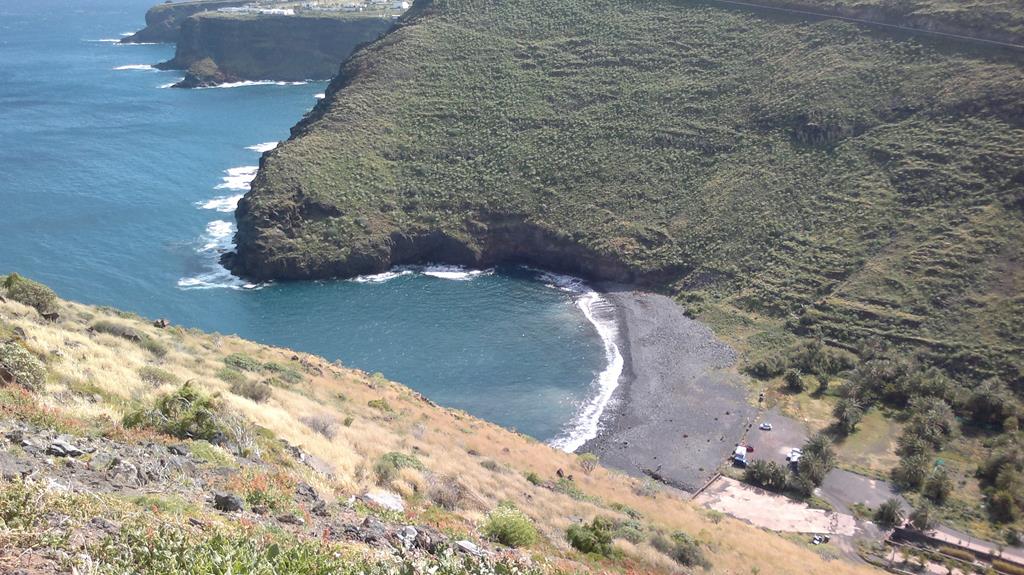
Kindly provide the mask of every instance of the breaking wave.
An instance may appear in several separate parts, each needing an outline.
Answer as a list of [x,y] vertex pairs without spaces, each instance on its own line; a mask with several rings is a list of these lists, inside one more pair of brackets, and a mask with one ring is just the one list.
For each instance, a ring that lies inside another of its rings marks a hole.
[[195,275],[178,279],[177,286],[181,289],[213,289],[217,288],[240,289],[259,289],[261,285],[247,282],[233,275],[225,268],[219,262],[221,256],[234,248],[233,241],[235,226],[232,222],[225,220],[215,220],[207,224],[205,232],[200,239],[202,245],[197,251],[202,259],[205,270]]
[[578,277],[539,271],[538,279],[550,287],[573,293],[576,305],[594,327],[602,341],[607,364],[604,370],[598,374],[591,384],[594,394],[579,410],[560,435],[550,442],[552,446],[567,452],[573,452],[598,435],[602,416],[610,402],[617,387],[624,368],[624,360],[618,345],[619,335],[616,308]]
[[120,71],[134,70],[137,71],[155,71],[156,69],[152,65],[146,64],[131,64],[129,65],[124,65],[113,68],[113,70]]
[[259,168],[258,166],[242,166],[228,169],[223,172],[227,175],[222,177],[222,182],[215,187],[215,189],[223,189],[243,191],[249,191],[251,182],[255,178]]
[[263,153],[270,151],[276,148],[279,144],[279,142],[275,141],[273,142],[267,142],[258,144],[251,146],[245,148],[262,154]]

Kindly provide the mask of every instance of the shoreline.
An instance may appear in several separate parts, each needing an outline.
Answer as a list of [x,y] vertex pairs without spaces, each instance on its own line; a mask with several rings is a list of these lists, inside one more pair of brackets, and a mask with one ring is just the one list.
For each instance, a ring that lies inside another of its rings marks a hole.
[[600,417],[597,436],[583,444],[576,452],[591,452],[599,456],[603,465],[637,476],[646,476],[675,488],[692,493],[701,487],[727,458],[756,414],[756,409],[747,402],[746,391],[739,376],[729,369],[736,363],[736,352],[716,337],[709,327],[684,315],[682,307],[669,297],[618,285],[600,285],[600,294],[615,308],[618,322],[618,348],[623,357],[623,369],[613,395]]

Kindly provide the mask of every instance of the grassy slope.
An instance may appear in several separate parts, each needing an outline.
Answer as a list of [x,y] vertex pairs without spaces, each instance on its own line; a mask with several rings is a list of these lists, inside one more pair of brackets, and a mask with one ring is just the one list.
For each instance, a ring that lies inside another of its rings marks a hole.
[[1020,3],[1013,0],[907,0],[899,2],[888,0],[758,0],[752,3],[803,9],[862,18],[913,27],[938,30],[1018,43],[1024,40],[1024,12]]
[[489,222],[505,216],[551,231],[688,297],[715,306],[783,317],[805,315],[804,328],[819,326],[828,338],[849,342],[873,333],[926,347],[956,370],[998,371],[1019,382],[1023,342],[1021,186],[1024,181],[1024,74],[1018,63],[998,57],[943,50],[833,22],[789,22],[688,3],[649,2],[450,1],[419,4],[404,26],[346,63],[328,98],[291,140],[270,155],[240,213],[240,246],[264,261],[308,269],[388,251],[390,234],[441,230],[476,250],[484,249]]
[[[386,451],[413,453],[427,466],[423,473],[406,470],[392,486],[407,496],[407,521],[434,522],[441,528],[475,537],[484,514],[502,500],[512,500],[536,522],[543,539],[529,550],[566,569],[631,567],[641,570],[666,571],[679,568],[647,544],[618,543],[626,550],[626,558],[616,563],[595,563],[569,550],[563,531],[577,518],[622,515],[607,507],[615,501],[642,512],[642,523],[670,530],[681,529],[698,538],[718,573],[748,572],[755,565],[764,573],[787,573],[787,566],[799,564],[803,572],[836,575],[868,572],[866,567],[824,561],[809,549],[729,518],[713,517],[670,494],[642,495],[635,480],[600,467],[589,475],[581,471],[576,458],[465,414],[434,406],[403,386],[303,354],[295,361],[290,350],[267,347],[233,337],[176,328],[158,329],[140,318],[110,310],[60,301],[60,323],[44,322],[33,309],[9,300],[0,304],[0,335],[24,330],[24,345],[45,359],[48,373],[46,388],[36,391],[41,402],[57,411],[87,421],[104,415],[118,421],[124,413],[176,388],[169,384],[155,387],[140,378],[140,369],[156,366],[219,396],[230,411],[332,464],[338,476],[334,480],[304,472],[303,480],[312,482],[325,497],[342,500],[373,485],[373,463]],[[243,353],[261,362],[272,361],[303,372],[303,382],[275,388],[269,400],[259,404],[231,392],[228,385],[216,377],[228,354]],[[431,476],[455,475],[468,492],[457,510],[439,513],[422,493]],[[526,482],[522,473],[531,470],[548,479],[559,467],[575,474],[577,487],[597,502],[576,499]],[[90,333],[88,327],[104,320],[126,325],[160,343],[168,350],[163,357],[125,339],[102,333]],[[354,418],[350,426],[339,425],[332,441],[303,424],[302,417],[316,414],[338,419]],[[218,524],[226,520],[190,503],[183,512]],[[0,541],[18,541],[19,531],[0,524]],[[370,407],[367,402],[384,398],[394,410],[390,414]],[[134,513],[138,521],[157,523],[157,516]],[[93,504],[115,509],[118,504],[93,500]],[[0,403],[0,420],[9,414]],[[87,521],[92,511],[79,511]],[[488,459],[498,465],[480,465]]]

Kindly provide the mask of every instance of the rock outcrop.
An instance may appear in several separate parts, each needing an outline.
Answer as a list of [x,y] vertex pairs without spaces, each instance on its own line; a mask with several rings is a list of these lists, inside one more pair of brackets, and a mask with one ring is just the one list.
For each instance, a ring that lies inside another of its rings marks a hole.
[[196,87],[242,80],[300,81],[314,79],[329,79],[337,73],[339,65],[360,45],[378,38],[392,27],[392,21],[381,17],[332,13],[327,14],[268,15],[204,12],[187,18],[181,26],[175,57],[159,65],[161,69],[188,70],[186,78],[177,87]]
[[189,17],[197,13],[214,10],[224,7],[241,6],[247,2],[243,0],[201,0],[197,1],[172,3],[168,1],[153,7],[148,10],[145,17],[146,25],[143,29],[122,39],[120,43],[177,43],[182,23]]

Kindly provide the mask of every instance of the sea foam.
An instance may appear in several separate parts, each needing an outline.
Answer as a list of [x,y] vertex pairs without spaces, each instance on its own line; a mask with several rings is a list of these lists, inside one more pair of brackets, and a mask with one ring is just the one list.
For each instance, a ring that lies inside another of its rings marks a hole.
[[200,238],[201,246],[197,251],[204,262],[205,271],[192,276],[179,279],[176,285],[182,289],[213,289],[217,288],[240,289],[259,289],[263,285],[249,283],[233,275],[225,268],[219,262],[221,256],[234,248],[233,237],[235,230],[235,224],[226,220],[215,220],[207,224],[204,235]]
[[194,89],[238,88],[242,87],[261,86],[271,85],[278,86],[289,86],[304,85],[310,82],[306,81],[290,82],[280,81],[261,80],[259,81],[244,81],[223,83],[211,86],[201,86]]
[[322,100],[326,98],[326,94],[324,93],[319,93],[314,95],[314,98],[318,100]]
[[251,146],[245,148],[262,154],[263,153],[270,151],[276,148],[279,144],[279,142],[275,141],[273,142],[267,142],[258,144]]
[[156,69],[152,65],[144,64],[132,64],[130,65],[124,65],[113,68],[113,70],[122,71],[132,70],[137,71],[155,71]]
[[479,270],[466,268],[462,266],[448,265],[405,265],[393,267],[388,271],[381,273],[357,276],[348,280],[357,283],[383,283],[401,277],[411,275],[419,275],[433,277],[439,279],[458,281],[469,281],[481,277],[488,276],[494,273],[494,269]]
[[591,386],[594,390],[593,396],[586,401],[561,434],[550,442],[552,446],[567,452],[573,452],[598,435],[601,429],[601,417],[609,404],[617,387],[624,368],[624,360],[617,342],[619,336],[616,310],[605,298],[591,288],[581,279],[566,275],[539,271],[538,279],[551,287],[574,294],[576,304],[587,319],[594,327],[602,341],[607,364],[605,368],[592,382]]
[[222,177],[222,182],[215,187],[215,189],[223,189],[243,191],[249,191],[251,183],[256,176],[258,170],[258,166],[243,166],[228,169],[223,172],[227,175]]
[[215,210],[219,212],[223,212],[227,213],[234,212],[237,207],[238,202],[240,201],[244,194],[237,194],[235,195],[219,197],[204,201],[198,202],[194,204],[203,209]]

